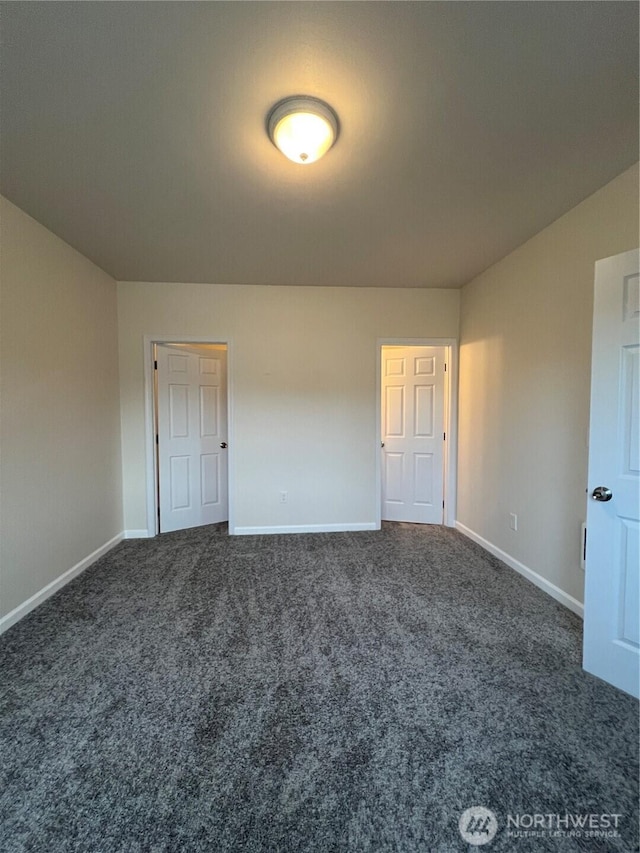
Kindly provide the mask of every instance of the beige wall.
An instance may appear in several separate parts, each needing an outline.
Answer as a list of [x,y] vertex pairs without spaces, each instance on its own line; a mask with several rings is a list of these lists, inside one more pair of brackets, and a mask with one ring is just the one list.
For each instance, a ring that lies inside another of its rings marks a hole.
[[[167,336],[230,340],[231,379],[233,387],[233,450],[236,471],[231,483],[238,527],[269,527],[374,523],[377,503],[375,465],[377,443],[376,340],[381,337],[458,337],[459,292],[448,290],[237,286],[123,282],[118,285],[125,529],[147,529],[143,349],[144,335],[160,338]],[[279,491],[288,491],[288,504],[279,503]]]
[[122,531],[121,469],[117,359],[117,317],[115,281],[5,199],[0,199],[1,365],[2,392],[1,433],[0,616],[8,613]]
[[[624,173],[463,288],[461,310],[460,392],[458,519],[462,524],[581,602],[583,598],[583,573],[580,568],[580,527],[585,518],[594,261],[638,246],[638,166]],[[519,532],[509,529],[509,512],[519,514]]]

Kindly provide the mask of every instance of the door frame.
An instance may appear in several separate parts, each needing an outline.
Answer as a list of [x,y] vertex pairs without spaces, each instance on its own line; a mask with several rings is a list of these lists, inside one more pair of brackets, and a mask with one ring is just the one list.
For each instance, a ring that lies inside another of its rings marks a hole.
[[408,346],[444,347],[447,369],[445,374],[444,397],[444,431],[447,437],[443,455],[444,498],[443,525],[455,528],[456,516],[457,484],[457,426],[458,414],[457,407],[458,369],[458,341],[454,338],[379,338],[376,344],[376,390],[377,394],[376,413],[376,444],[375,448],[376,492],[376,521],[377,529],[381,528],[382,518],[382,475],[380,445],[382,410],[382,348],[388,346]]
[[154,362],[154,345],[183,343],[188,344],[224,344],[227,349],[227,416],[228,450],[228,529],[231,536],[235,530],[235,512],[232,485],[235,481],[233,415],[232,342],[229,336],[216,337],[177,335],[144,335],[144,384],[145,430],[146,488],[147,520],[147,537],[156,537],[159,533],[158,474],[156,452],[156,420]]

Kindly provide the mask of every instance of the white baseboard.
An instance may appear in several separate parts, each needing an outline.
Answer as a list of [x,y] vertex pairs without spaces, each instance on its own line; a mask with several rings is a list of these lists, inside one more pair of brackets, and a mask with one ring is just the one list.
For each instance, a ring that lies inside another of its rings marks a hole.
[[123,536],[124,539],[141,539],[152,538],[149,533],[148,529],[135,529],[131,530],[125,530]]
[[263,535],[297,533],[342,532],[351,532],[370,531],[380,529],[375,522],[367,522],[365,523],[326,524],[308,525],[276,526],[252,527],[235,527],[229,531],[231,535]]
[[540,575],[461,523],[456,521],[456,529],[531,582],[574,613],[583,618],[584,610],[584,605],[576,599]]
[[95,562],[123,540],[124,534],[120,533],[73,566],[17,607],[0,619],[0,635],[22,618]]

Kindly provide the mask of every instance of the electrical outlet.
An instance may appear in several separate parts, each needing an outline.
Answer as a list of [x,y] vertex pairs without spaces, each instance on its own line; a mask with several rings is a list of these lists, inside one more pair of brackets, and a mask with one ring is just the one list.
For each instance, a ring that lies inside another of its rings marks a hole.
[[518,531],[518,518],[517,514],[513,513],[510,513],[510,529],[514,531]]
[[288,492],[286,491],[281,491],[280,494],[280,502],[285,504],[288,500]]

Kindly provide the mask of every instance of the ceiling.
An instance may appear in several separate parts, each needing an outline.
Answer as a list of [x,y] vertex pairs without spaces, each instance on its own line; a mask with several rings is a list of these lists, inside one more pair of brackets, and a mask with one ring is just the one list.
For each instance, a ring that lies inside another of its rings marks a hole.
[[[2,2],[0,192],[119,280],[350,286],[459,287],[638,160],[638,3],[623,2]],[[266,114],[275,102],[290,94],[309,94],[327,100],[339,115],[341,130],[337,144],[321,161],[304,167],[287,161],[270,142],[265,131]]]

